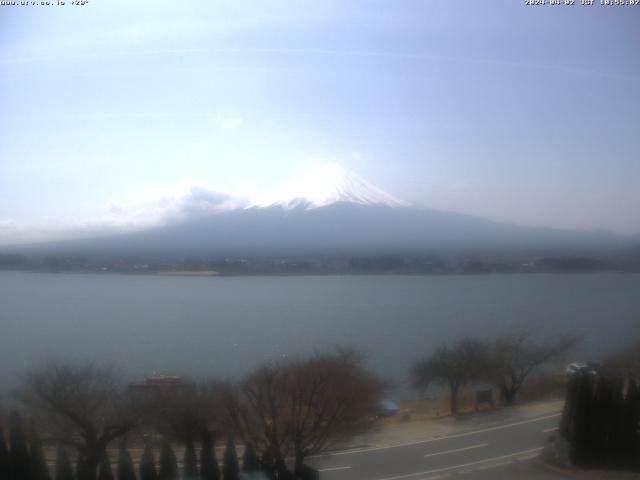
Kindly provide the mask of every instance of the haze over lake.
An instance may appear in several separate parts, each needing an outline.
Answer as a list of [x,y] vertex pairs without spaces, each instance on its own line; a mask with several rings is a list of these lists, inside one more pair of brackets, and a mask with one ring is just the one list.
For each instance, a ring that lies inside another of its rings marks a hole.
[[517,324],[535,325],[547,337],[567,329],[585,333],[586,338],[579,355],[583,360],[624,344],[631,334],[640,333],[640,276],[634,274],[421,276],[212,277],[208,278],[82,274],[53,274],[0,272],[0,383],[13,383],[16,374],[51,355],[113,361],[134,377],[156,372],[227,377],[243,374],[258,363],[338,345],[355,345],[370,353],[369,366],[387,378],[403,382],[411,362],[441,343],[467,335],[483,337]]

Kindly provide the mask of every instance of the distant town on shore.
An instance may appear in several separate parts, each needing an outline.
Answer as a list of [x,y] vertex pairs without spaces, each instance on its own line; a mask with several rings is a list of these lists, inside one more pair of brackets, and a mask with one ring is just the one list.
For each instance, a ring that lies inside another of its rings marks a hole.
[[241,275],[330,275],[353,274],[465,274],[536,273],[556,273],[617,272],[640,273],[640,255],[627,253],[607,256],[577,255],[492,255],[488,254],[426,255],[370,255],[242,256],[221,258],[204,256],[166,257],[118,256],[68,256],[58,255],[32,256],[16,254],[0,254],[0,270],[11,270],[41,272],[112,273],[190,276]]

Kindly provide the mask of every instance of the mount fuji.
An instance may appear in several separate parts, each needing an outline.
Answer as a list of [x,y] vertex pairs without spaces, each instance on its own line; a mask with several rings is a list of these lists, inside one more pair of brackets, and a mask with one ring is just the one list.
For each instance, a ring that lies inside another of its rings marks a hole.
[[439,253],[500,252],[504,253],[561,251],[566,252],[599,252],[624,246],[627,240],[605,231],[578,231],[531,227],[496,222],[464,214],[439,211],[411,204],[393,196],[354,174],[336,166],[326,166],[282,189],[274,195],[220,209],[218,196],[200,193],[180,207],[182,215],[174,215],[162,225],[139,231],[35,245],[29,250],[47,254],[125,256],[196,256],[225,257],[229,256],[342,255],[380,254],[406,255]]

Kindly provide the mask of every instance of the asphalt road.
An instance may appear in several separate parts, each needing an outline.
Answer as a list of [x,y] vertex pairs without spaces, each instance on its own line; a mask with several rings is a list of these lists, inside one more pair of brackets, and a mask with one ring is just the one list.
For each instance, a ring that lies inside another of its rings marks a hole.
[[[468,478],[489,478],[489,470],[495,469],[496,478],[562,478],[550,473],[528,472],[524,460],[536,457],[550,434],[556,429],[560,417],[559,413],[496,425],[425,440],[409,442],[392,446],[366,447],[329,454],[308,459],[308,464],[320,470],[320,479],[328,480],[427,480],[464,474]],[[517,470],[521,471],[515,476]]]

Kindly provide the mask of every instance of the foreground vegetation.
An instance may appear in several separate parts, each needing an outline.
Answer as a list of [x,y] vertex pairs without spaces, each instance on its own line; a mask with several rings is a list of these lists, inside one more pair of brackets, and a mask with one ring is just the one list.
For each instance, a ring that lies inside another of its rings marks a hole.
[[[234,480],[259,471],[267,479],[316,479],[318,473],[305,465],[305,458],[342,446],[355,435],[369,431],[377,425],[377,409],[386,386],[364,367],[364,356],[351,349],[338,349],[305,358],[261,365],[239,381],[202,380],[198,383],[176,377],[155,377],[140,383],[125,383],[113,367],[90,363],[52,362],[25,373],[16,395],[22,414],[16,410],[0,417],[0,478],[10,480],[192,480]],[[640,449],[640,343],[604,361],[601,369],[572,373],[560,432],[572,464],[583,466],[638,468]],[[416,363],[411,371],[416,386],[422,388],[436,382],[449,388],[451,413],[458,413],[458,394],[464,386],[480,381],[494,385],[507,405],[514,403],[534,371],[564,360],[580,339],[568,334],[541,342],[530,330],[512,330],[489,340],[465,339],[440,347]],[[43,445],[56,449],[55,472],[49,470]],[[216,454],[216,445],[224,445],[224,455]],[[131,448],[142,452],[132,458]]]
[[615,470],[640,471],[640,341],[636,341],[629,348],[606,359],[599,371],[583,371],[571,376],[563,413],[558,434],[552,438],[543,455],[548,462],[561,466],[572,466],[584,469],[595,469],[600,472],[607,470]]
[[542,341],[536,337],[532,329],[514,329],[489,340],[483,340],[468,338],[459,340],[451,345],[445,344],[415,363],[411,372],[414,384],[418,388],[426,388],[435,382],[449,389],[451,415],[458,414],[458,400],[461,389],[472,382],[483,382],[497,387],[504,403],[508,405],[515,403],[518,394],[534,372],[554,362],[563,361],[573,351],[580,340],[578,336],[566,333],[554,339]]
[[[168,378],[175,381],[124,385],[112,368],[94,364],[52,363],[27,373],[17,395],[30,419],[29,435],[25,435],[20,415],[14,412],[10,416],[9,451],[0,441],[0,469],[6,469],[9,480],[47,480],[48,474],[43,462],[41,439],[58,447],[55,478],[59,480],[74,478],[66,449],[75,451],[75,476],[77,480],[111,479],[107,449],[110,445],[119,444],[117,477],[121,480],[134,480],[132,462],[126,447],[132,443],[145,445],[139,468],[139,480],[167,480],[179,478],[176,458],[170,442],[184,444],[183,479],[193,478],[235,480],[239,474],[235,440],[240,439],[244,446],[244,472],[261,471],[270,479],[314,478],[315,473],[303,464],[306,456],[326,451],[352,435],[369,430],[375,420],[374,410],[381,397],[383,384],[364,368],[362,356],[351,350],[337,350],[331,353],[318,354],[306,359],[263,365],[239,382],[204,381],[197,384]],[[227,439],[223,467],[219,472],[214,446],[217,438]],[[159,469],[157,473],[153,449],[161,447]],[[200,444],[200,466],[196,454],[196,443]]]

